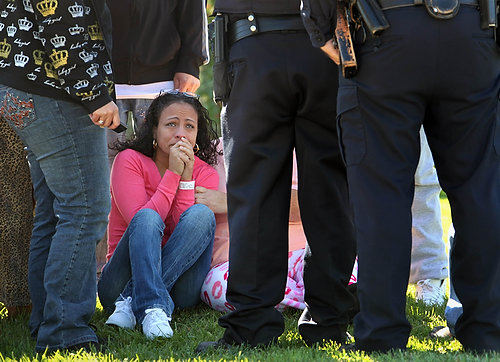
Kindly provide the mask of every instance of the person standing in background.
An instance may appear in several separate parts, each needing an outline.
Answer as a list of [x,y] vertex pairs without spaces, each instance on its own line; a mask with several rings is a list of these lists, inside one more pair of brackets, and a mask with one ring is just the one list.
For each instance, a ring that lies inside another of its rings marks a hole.
[[110,208],[109,187],[109,172],[106,156],[105,128],[115,129],[120,123],[117,106],[114,102],[114,88],[110,58],[111,34],[111,22],[109,12],[104,0],[62,2],[51,0],[25,0],[21,2],[3,1],[0,5],[0,115],[18,135],[28,149],[28,157],[36,204],[34,226],[31,239],[29,261],[29,287],[33,306],[29,325],[32,337],[36,339],[35,352],[52,352],[59,349],[76,350],[81,348],[100,347],[96,334],[88,324],[95,310],[96,298],[96,266],[95,251],[96,243],[104,233]]
[[[122,141],[133,136],[144,120],[145,113],[152,101],[162,91],[176,89],[182,92],[194,93],[200,87],[199,74],[199,66],[208,63],[207,18],[204,0],[181,0],[169,1],[151,0],[147,1],[131,0],[107,0],[111,12],[113,28],[113,44],[112,61],[115,78],[117,102],[122,122],[126,122],[129,129],[124,133],[107,132],[108,146],[112,146],[117,139]],[[115,150],[108,150],[110,166],[116,154]]]

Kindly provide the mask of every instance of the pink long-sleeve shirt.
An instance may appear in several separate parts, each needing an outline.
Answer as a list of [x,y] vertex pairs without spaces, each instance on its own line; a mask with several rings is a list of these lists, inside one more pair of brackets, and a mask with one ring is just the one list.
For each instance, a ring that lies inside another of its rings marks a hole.
[[[161,176],[157,167],[153,160],[139,152],[129,149],[119,152],[114,161],[111,172],[111,210],[109,215],[108,234],[108,250],[107,257],[108,261],[133,217],[139,210],[148,208],[156,211],[165,222],[165,227],[162,245],[166,243],[178,222],[182,213],[195,203],[194,196],[196,190],[178,190],[180,176],[168,170]],[[195,156],[193,171],[193,178],[196,186],[201,186],[209,189],[218,190],[219,177],[215,169]]]

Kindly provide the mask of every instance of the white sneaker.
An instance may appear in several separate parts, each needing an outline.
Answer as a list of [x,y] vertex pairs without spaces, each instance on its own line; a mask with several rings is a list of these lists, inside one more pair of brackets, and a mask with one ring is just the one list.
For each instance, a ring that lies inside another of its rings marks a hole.
[[131,303],[132,298],[128,296],[125,300],[115,302],[115,309],[113,313],[107,320],[104,324],[111,325],[115,325],[121,328],[132,329],[136,326],[136,319],[134,314],[132,310]]
[[146,315],[142,323],[143,332],[147,338],[152,339],[159,337],[163,337],[168,338],[172,337],[173,331],[170,326],[169,321],[171,320],[161,308],[152,308],[145,310]]
[[445,301],[446,295],[445,286],[445,279],[425,279],[417,282],[416,287],[416,300],[420,300],[426,305],[437,305],[441,304]]

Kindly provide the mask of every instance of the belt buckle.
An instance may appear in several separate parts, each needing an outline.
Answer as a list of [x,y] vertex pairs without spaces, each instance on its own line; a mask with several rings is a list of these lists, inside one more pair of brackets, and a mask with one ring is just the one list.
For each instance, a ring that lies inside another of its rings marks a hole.
[[456,16],[459,10],[460,4],[459,0],[424,0],[424,2],[427,12],[434,18],[442,20],[446,19],[450,19]]

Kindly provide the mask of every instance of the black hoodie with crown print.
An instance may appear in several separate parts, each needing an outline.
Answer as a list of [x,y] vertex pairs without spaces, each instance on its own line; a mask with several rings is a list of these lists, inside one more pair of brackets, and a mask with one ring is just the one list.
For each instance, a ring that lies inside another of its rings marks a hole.
[[114,96],[114,85],[110,58],[111,34],[111,18],[104,0],[0,0],[0,83],[26,92],[54,98],[68,100],[82,104],[90,113],[112,101]]

